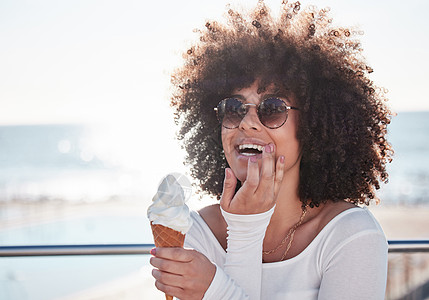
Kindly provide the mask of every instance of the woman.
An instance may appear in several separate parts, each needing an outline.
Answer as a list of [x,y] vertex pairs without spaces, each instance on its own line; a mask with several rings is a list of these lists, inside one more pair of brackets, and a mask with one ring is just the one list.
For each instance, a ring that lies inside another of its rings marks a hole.
[[179,136],[188,153],[187,159],[193,177],[199,180],[202,191],[218,197],[220,204],[207,207],[192,214],[194,224],[186,238],[185,245],[191,249],[155,248],[151,260],[157,288],[166,293],[184,299],[383,299],[386,281],[387,257],[387,243],[381,228],[368,210],[361,207],[376,199],[374,192],[382,181],[387,182],[386,164],[391,160],[393,152],[385,137],[391,114],[384,102],[384,95],[367,76],[372,70],[361,57],[361,47],[352,29],[334,28],[325,10],[312,7],[300,12],[300,2],[292,4],[283,3],[280,16],[275,20],[261,0],[247,17],[229,8],[227,25],[209,21],[199,33],[199,41],[185,53],[186,63],[173,75],[173,84],[177,87],[172,103],[176,110],[176,120],[181,126]]

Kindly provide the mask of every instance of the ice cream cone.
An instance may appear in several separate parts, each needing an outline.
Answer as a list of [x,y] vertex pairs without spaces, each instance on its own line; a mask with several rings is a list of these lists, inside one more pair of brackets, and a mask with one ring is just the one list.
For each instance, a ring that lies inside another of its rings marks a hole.
[[[170,228],[162,225],[154,224],[151,221],[151,226],[155,244],[156,247],[183,247],[184,243],[185,235],[180,232]],[[173,300],[172,296],[165,294],[166,300]]]
[[157,247],[183,247],[184,243],[185,235],[179,231],[177,231],[168,227],[161,225],[157,224],[153,224],[153,222],[151,222],[152,233],[153,233],[155,245]]
[[[185,190],[190,190],[190,184],[183,175],[174,173],[166,176],[159,185],[158,190],[152,200],[153,202],[148,208],[148,214],[156,247],[183,247],[184,243],[185,235],[189,230],[192,225],[189,209],[185,203],[189,195],[185,194]],[[166,300],[171,300],[174,298],[166,294]]]

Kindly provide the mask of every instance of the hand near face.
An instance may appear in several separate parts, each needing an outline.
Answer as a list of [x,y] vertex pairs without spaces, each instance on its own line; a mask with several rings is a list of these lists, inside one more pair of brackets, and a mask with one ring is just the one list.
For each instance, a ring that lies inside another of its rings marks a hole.
[[150,252],[155,256],[150,259],[150,264],[156,268],[152,272],[153,277],[156,279],[155,286],[161,291],[169,295],[185,300],[202,299],[212,280],[216,271],[216,267],[202,254],[195,250],[179,248],[156,248],[156,252]]
[[226,169],[223,191],[220,203],[222,209],[229,213],[240,214],[255,214],[267,211],[274,206],[283,177],[284,171],[284,157],[280,156],[276,163],[275,158],[275,147],[273,144],[265,145],[262,155],[261,164],[261,169],[259,170],[258,160],[251,156],[248,161],[246,181],[234,196],[237,180],[231,169]]

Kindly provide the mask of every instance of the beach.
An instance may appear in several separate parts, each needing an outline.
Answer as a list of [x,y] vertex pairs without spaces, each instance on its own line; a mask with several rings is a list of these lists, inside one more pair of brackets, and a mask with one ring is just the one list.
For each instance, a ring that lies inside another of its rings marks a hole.
[[429,240],[429,205],[387,205],[379,204],[381,205],[371,207],[370,209],[381,225],[386,235],[389,240],[416,239],[424,239]]

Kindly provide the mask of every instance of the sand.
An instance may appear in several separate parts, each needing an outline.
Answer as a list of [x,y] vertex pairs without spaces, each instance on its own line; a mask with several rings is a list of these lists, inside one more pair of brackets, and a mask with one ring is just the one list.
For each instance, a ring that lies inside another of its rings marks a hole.
[[398,206],[380,205],[369,208],[381,225],[386,235],[387,239],[391,240],[410,239],[422,239],[429,240],[429,206]]

